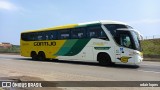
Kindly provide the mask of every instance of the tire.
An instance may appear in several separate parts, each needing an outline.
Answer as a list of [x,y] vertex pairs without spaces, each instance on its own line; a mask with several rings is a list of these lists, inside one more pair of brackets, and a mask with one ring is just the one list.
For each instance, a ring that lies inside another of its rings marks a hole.
[[38,60],[41,61],[42,61],[46,60],[46,57],[44,52],[39,52],[38,55]]
[[35,51],[32,51],[31,54],[32,60],[37,60],[37,55]]
[[97,59],[98,59],[100,65],[106,66],[107,65],[113,65],[113,64],[109,55],[107,54],[101,53],[103,54],[99,54]]

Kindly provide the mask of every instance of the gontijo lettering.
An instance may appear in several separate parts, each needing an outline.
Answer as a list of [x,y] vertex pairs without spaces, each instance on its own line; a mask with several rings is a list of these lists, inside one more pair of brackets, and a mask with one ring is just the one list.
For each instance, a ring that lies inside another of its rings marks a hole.
[[34,46],[56,46],[56,42],[34,42]]

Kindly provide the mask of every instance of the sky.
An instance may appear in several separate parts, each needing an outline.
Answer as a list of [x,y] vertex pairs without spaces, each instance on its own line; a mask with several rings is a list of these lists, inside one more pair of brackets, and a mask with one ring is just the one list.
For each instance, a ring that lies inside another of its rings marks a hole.
[[20,44],[20,33],[27,30],[31,30],[44,28],[68,24],[82,23],[86,22],[102,20],[108,20],[119,21],[127,23],[135,29],[139,31],[144,37],[147,36],[151,36],[155,35],[160,36],[160,0],[0,0],[0,42],[9,42],[13,44],[18,45]]

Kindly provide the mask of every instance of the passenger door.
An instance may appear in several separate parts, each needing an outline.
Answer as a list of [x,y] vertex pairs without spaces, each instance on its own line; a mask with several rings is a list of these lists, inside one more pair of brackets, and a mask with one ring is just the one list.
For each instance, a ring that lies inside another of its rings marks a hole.
[[[131,54],[133,50],[129,48],[132,48],[133,46],[131,40],[131,35],[129,31],[122,31],[120,32],[119,33],[119,43],[121,47],[117,48],[116,47],[116,57],[119,61],[120,59],[120,62],[125,63],[134,63],[134,60],[130,58],[134,58],[133,57]],[[117,54],[118,50],[119,52],[119,54]]]

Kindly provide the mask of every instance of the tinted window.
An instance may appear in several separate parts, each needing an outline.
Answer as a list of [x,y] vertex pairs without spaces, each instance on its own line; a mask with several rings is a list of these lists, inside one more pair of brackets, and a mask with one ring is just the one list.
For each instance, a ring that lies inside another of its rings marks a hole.
[[103,30],[100,25],[98,26],[92,26],[87,28],[87,37],[90,38],[98,38],[108,40],[108,38],[104,31]]
[[70,30],[59,30],[58,33],[58,37],[59,35],[58,39],[69,39],[70,37]]
[[34,35],[34,40],[46,40],[46,32],[36,32]]
[[37,40],[43,40],[43,36],[44,37],[42,32],[38,32],[37,35]]
[[132,48],[131,39],[129,35],[129,34],[122,33],[124,34],[120,34],[120,45],[128,48]]
[[136,32],[132,31],[131,32],[132,36],[134,41],[135,47],[137,50],[142,51],[140,43],[140,40],[138,38],[138,34]]
[[21,35],[21,39],[25,41],[34,41],[47,40],[53,40],[57,39],[57,31],[48,31],[44,32],[38,32],[26,33],[22,33]]
[[28,33],[28,39],[29,41],[33,41],[36,40],[36,33]]
[[110,32],[113,36],[113,37],[116,36],[116,30],[121,28],[125,28],[132,29],[132,27],[130,26],[119,24],[106,24],[105,26]]
[[57,31],[48,31],[48,39],[51,40],[56,40],[57,38]]
[[132,36],[131,32],[129,31],[117,30],[117,37],[116,35],[115,40],[117,43],[118,44],[125,47],[129,48],[134,49],[136,50],[135,46],[134,42],[135,43]]
[[25,41],[28,41],[29,40],[28,35],[27,33],[22,33],[21,35],[21,39]]
[[72,29],[71,32],[71,38],[74,39],[80,39],[85,38],[86,34],[85,36],[85,28],[75,28],[77,29]]

